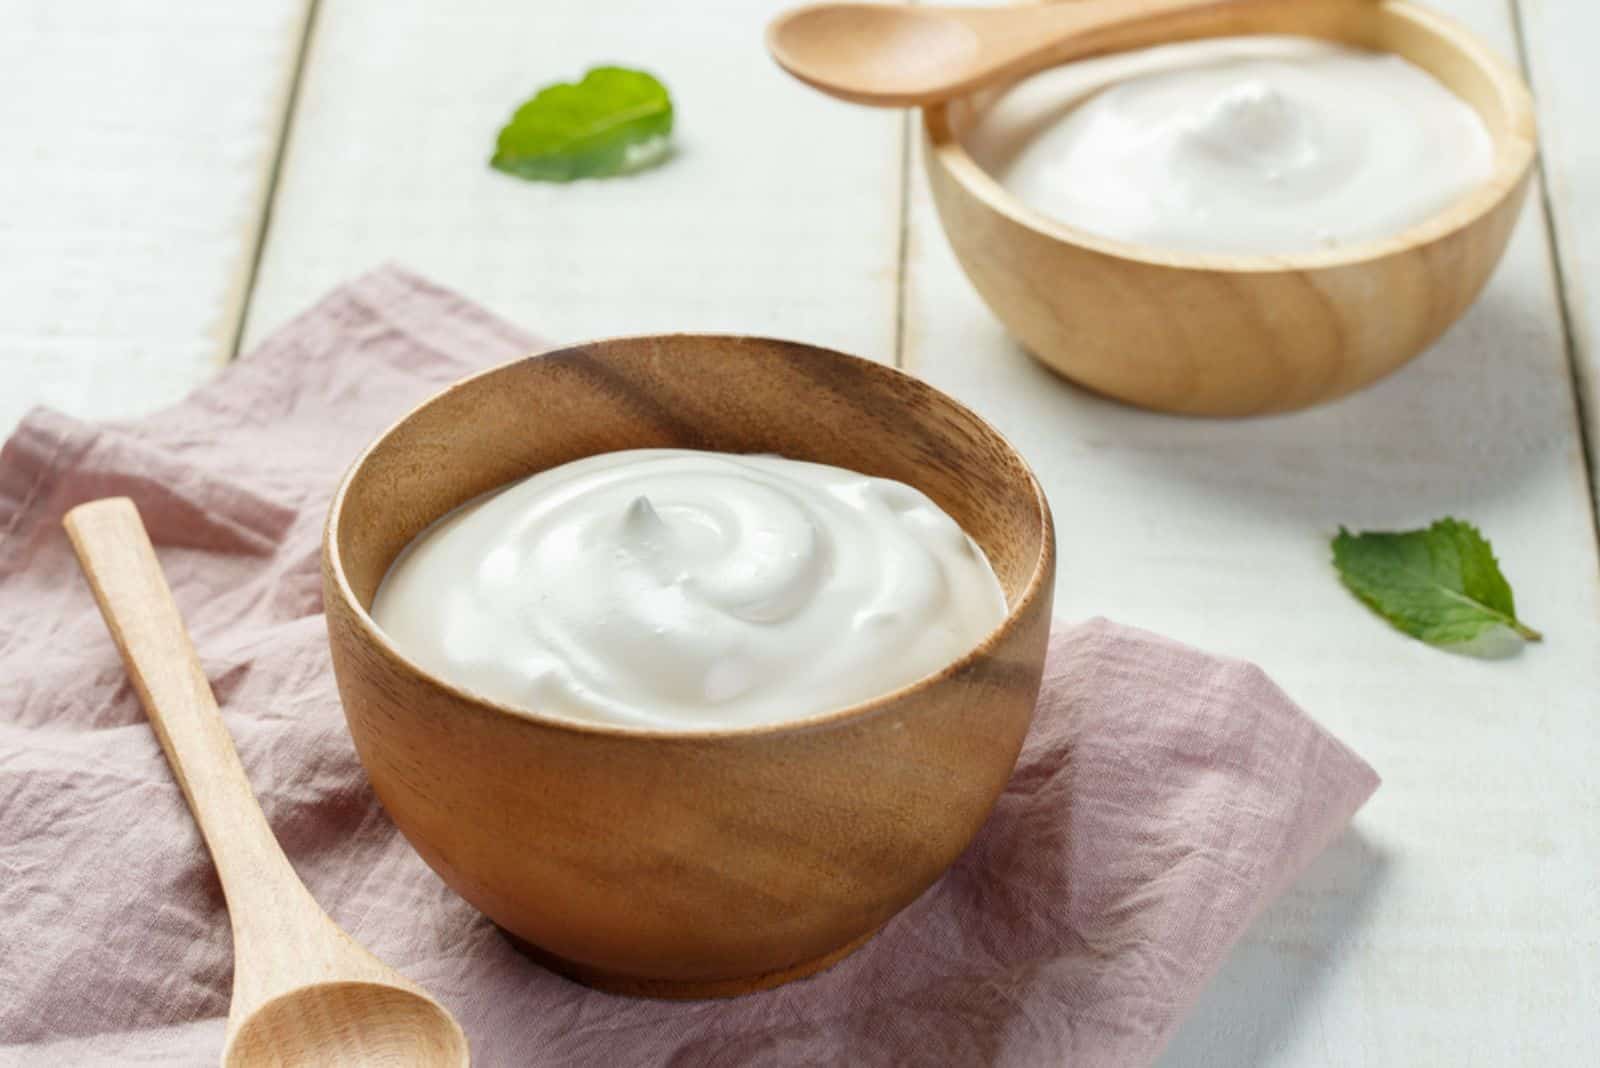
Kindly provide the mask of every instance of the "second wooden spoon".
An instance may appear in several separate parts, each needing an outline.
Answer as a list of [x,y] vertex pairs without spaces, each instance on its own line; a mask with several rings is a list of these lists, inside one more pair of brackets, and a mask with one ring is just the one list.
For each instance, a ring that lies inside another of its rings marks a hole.
[[1284,0],[1077,0],[1066,3],[995,7],[921,7],[852,3],[823,3],[781,14],[768,28],[768,49],[784,70],[821,91],[852,102],[885,107],[920,106],[1071,60],[1203,34],[1206,21],[1234,7]]

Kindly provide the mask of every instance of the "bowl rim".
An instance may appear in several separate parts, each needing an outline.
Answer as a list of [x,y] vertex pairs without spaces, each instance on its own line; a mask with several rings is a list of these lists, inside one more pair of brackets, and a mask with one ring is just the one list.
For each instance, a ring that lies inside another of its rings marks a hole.
[[[329,505],[322,536],[322,566],[365,640],[401,669],[454,697],[486,711],[515,718],[536,727],[592,736],[691,745],[713,742],[738,742],[828,729],[871,717],[970,668],[1010,637],[1041,595],[1053,595],[1055,536],[1051,508],[1031,464],[1001,432],[960,400],[899,368],[823,346],[757,334],[685,331],[615,335],[539,349],[464,376],[429,394],[374,436],[344,471]],[[1023,471],[1041,527],[1039,548],[1026,583],[999,623],[962,656],[935,671],[874,697],[803,717],[741,726],[683,730],[589,721],[551,715],[485,697],[427,671],[398,649],[355,596],[344,567],[336,535],[349,489],[372,454],[394,434],[426,408],[482,379],[527,361],[593,347],[668,340],[712,340],[800,347],[829,358],[851,362],[911,383],[944,399],[996,438]]]
[[[1486,75],[1507,114],[1506,126],[1494,140],[1493,168],[1488,178],[1433,214],[1397,232],[1329,250],[1284,254],[1195,253],[1127,242],[1095,234],[1050,217],[1014,195],[980,165],[954,133],[949,107],[970,100],[974,93],[922,108],[924,148],[928,166],[938,165],[971,195],[1008,220],[1047,238],[1121,260],[1168,268],[1240,274],[1288,273],[1360,265],[1417,249],[1469,228],[1515,193],[1530,171],[1536,154],[1536,121],[1531,93],[1519,73],[1474,33],[1454,19],[1409,0],[1376,0],[1373,6],[1408,21],[1447,44]],[[984,92],[1004,93],[1031,74]],[[1225,37],[1265,36],[1246,32]]]

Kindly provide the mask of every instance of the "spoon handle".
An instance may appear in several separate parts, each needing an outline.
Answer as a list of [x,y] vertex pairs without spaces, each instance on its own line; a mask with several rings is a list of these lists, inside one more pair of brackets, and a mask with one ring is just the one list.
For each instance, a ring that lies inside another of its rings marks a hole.
[[68,512],[62,521],[120,654],[216,865],[229,906],[235,951],[234,1014],[294,980],[295,974],[322,964],[347,941],[316,904],[294,872],[257,803],[138,512],[128,498],[109,498],[81,505]]
[[1005,41],[1016,52],[1005,68],[1010,75],[1028,73],[1072,60],[1230,31],[1230,17],[1264,0],[1076,0],[1070,3],[1052,3],[977,9],[989,13],[1009,31]]
[[[785,12],[771,22],[767,37],[769,50],[783,69],[819,90],[849,101],[875,106],[921,106],[1076,59],[1149,45],[1243,31],[1240,13],[1251,6],[1286,0],[1077,0],[1065,3],[959,6],[823,2]],[[1358,3],[1364,0],[1301,0],[1308,4]]]

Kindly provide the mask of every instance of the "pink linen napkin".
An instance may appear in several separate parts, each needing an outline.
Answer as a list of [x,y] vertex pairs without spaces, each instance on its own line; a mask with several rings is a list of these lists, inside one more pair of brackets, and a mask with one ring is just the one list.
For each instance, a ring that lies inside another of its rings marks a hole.
[[224,905],[210,863],[58,526],[67,508],[100,495],[128,494],[140,505],[253,783],[287,852],[321,904],[362,942],[432,991],[463,1023],[479,1065],[953,1064],[1123,1066],[1150,1064],[1245,927],[1338,833],[1378,784],[1372,769],[1298,710],[1258,669],[1101,620],[1055,630],[1038,714],[1016,772],[994,815],[956,867],[855,956],[813,980],[734,1000],[682,1003],[630,1000],[586,990],[533,965],[428,870],[379,809],[352,750],[329,671],[319,593],[318,537],[330,491],[361,445],[418,399],[465,372],[529,352],[534,340],[457,296],[392,267],[342,288],[177,407],[136,423],[89,425],[44,410],[30,414],[0,455],[0,1064],[215,1064],[220,1048],[232,966]]

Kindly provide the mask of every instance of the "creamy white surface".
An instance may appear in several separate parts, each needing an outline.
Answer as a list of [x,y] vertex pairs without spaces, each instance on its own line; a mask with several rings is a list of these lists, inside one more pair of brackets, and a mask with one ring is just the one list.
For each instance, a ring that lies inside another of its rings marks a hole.
[[1487,128],[1474,110],[1430,75],[1398,56],[1356,50],[1307,38],[1254,37],[1192,42],[1059,68],[1022,84],[984,118],[972,139],[974,153],[1011,192],[1040,212],[1098,235],[1163,249],[1204,253],[1277,254],[1311,252],[1393,234],[1436,213],[1491,175],[1493,151]]
[[940,669],[972,649],[1006,614],[1004,595],[982,551],[938,505],[911,486],[822,465],[777,458],[679,450],[632,450],[596,456],[546,471],[470,503],[424,532],[395,563],[376,596],[371,613],[398,649],[425,669],[471,692],[545,714],[581,720],[683,730],[731,727],[805,717],[883,694]]

